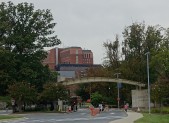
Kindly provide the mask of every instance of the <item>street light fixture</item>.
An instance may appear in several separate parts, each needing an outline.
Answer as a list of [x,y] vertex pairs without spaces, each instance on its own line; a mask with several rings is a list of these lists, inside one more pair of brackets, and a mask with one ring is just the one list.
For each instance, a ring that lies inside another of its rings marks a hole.
[[150,88],[149,75],[149,56],[150,52],[148,52],[144,54],[147,55],[147,70],[148,84],[148,102],[149,114],[151,113],[150,106],[151,108],[150,103],[151,103],[150,100]]

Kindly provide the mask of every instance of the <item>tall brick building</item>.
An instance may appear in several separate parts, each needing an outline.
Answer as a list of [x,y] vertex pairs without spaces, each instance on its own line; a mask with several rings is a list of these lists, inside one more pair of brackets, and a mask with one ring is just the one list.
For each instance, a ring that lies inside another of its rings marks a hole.
[[80,47],[69,47],[67,48],[54,48],[48,51],[48,55],[46,59],[45,59],[43,63],[48,65],[51,70],[56,70],[57,66],[60,64],[72,64],[93,65],[93,54],[91,50],[82,50],[82,48]]

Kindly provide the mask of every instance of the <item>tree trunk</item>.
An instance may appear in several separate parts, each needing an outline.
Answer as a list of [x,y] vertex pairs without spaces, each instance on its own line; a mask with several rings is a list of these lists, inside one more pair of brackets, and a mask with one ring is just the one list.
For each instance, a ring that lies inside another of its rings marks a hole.
[[22,105],[23,105],[22,101],[18,101],[18,111],[20,112],[24,111],[22,109]]

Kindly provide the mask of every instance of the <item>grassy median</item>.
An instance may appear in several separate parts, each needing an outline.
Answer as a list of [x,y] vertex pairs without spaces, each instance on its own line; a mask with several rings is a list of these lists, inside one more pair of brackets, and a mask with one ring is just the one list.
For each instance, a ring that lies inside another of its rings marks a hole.
[[144,115],[143,113],[144,117],[134,122],[135,123],[169,123],[169,114],[149,114],[145,113]]
[[0,120],[9,119],[17,118],[21,118],[21,116],[17,116],[7,115],[0,115]]

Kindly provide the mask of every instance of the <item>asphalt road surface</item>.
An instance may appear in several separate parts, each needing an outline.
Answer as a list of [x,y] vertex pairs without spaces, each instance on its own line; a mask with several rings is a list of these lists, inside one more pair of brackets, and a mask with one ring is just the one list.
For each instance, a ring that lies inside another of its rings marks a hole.
[[119,119],[127,116],[127,115],[124,111],[112,110],[105,112],[100,112],[102,113],[95,115],[97,116],[91,116],[90,113],[89,109],[80,109],[76,112],[68,113],[36,113],[26,114],[25,113],[24,118],[17,120],[8,120],[0,121],[0,123],[109,123],[111,121]]

